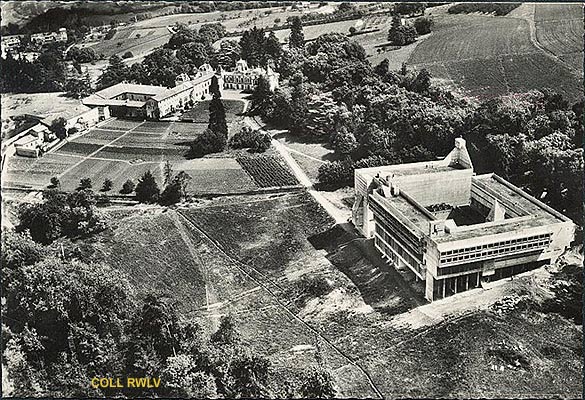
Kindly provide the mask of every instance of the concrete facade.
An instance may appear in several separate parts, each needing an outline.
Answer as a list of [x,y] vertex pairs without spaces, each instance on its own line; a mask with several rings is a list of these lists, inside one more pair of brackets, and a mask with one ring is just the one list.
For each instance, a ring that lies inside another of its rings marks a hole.
[[476,176],[463,139],[457,139],[455,148],[444,160],[360,169],[355,171],[355,201],[352,214],[353,223],[363,235],[374,240],[375,246],[387,260],[398,268],[407,268],[426,284],[425,297],[432,301],[479,286],[482,282],[506,277],[553,262],[563,253],[573,240],[575,227],[572,221],[495,174]]

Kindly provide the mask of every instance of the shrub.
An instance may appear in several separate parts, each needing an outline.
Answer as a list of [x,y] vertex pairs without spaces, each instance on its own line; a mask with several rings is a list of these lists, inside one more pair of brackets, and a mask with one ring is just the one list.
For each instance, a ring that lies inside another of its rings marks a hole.
[[105,179],[103,183],[102,188],[101,190],[105,192],[111,190],[112,186],[113,186],[113,182],[109,179]]
[[135,187],[135,185],[132,180],[127,180],[122,186],[122,191],[121,189],[120,193],[125,194],[129,194],[133,192]]
[[319,167],[318,174],[318,179],[320,183],[335,185],[350,185],[353,180],[353,172],[354,170],[353,163],[349,157],[340,161],[328,162]]
[[139,181],[135,188],[136,198],[139,202],[144,203],[153,203],[157,201],[159,197],[160,191],[156,182],[150,170],[147,170],[143,175]]
[[422,35],[430,33],[433,26],[433,20],[427,17],[418,17],[414,22],[414,26],[418,35]]
[[253,130],[248,127],[244,127],[238,132],[230,139],[230,147],[235,149],[248,148],[253,152],[263,152],[270,148],[271,142],[271,136],[265,132],[261,132],[257,130]]
[[317,298],[325,295],[331,292],[331,287],[327,281],[324,277],[319,275],[317,276],[304,276],[297,281],[295,285],[295,289],[297,297],[298,306],[302,306],[305,302],[311,298]]
[[195,157],[200,157],[207,154],[222,152],[225,148],[227,140],[223,133],[214,131],[210,129],[206,129],[203,134],[196,138],[191,144],[191,155]]
[[171,205],[176,203],[180,201],[181,197],[181,185],[177,182],[173,182],[165,187],[165,188],[161,194],[158,202],[162,205]]
[[134,56],[132,52],[130,51],[128,51],[126,52],[122,55],[123,60],[124,59],[132,58]]
[[113,38],[116,33],[116,29],[110,29],[106,34],[104,38],[105,40],[109,40]]
[[92,183],[90,178],[82,178],[80,181],[80,186],[79,184],[78,190],[92,189]]
[[54,188],[59,188],[60,186],[60,179],[59,181],[58,177],[52,177],[50,180],[51,187]]

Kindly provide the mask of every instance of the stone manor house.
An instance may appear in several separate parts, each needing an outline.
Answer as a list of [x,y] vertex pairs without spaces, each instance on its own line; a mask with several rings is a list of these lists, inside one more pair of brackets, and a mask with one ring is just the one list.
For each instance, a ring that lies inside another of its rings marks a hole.
[[554,262],[573,241],[575,226],[570,219],[495,174],[476,175],[463,138],[457,138],[452,152],[443,160],[359,169],[355,170],[355,200],[352,219],[357,229],[368,238],[373,238],[375,246],[386,260],[399,269],[407,268],[425,283],[425,297],[430,300],[440,299],[473,288],[480,287],[482,282],[504,278]]

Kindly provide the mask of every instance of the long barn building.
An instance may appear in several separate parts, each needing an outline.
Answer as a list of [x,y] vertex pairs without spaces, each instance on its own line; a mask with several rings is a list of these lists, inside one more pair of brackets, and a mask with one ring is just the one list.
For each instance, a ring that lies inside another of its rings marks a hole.
[[458,138],[452,152],[443,160],[359,169],[355,170],[355,200],[352,219],[357,229],[369,238],[373,238],[375,246],[385,259],[399,268],[408,268],[421,280],[425,280],[425,297],[430,300],[440,299],[481,285],[482,281],[501,279],[554,262],[573,241],[575,226],[571,220],[495,174],[475,175],[464,139]]

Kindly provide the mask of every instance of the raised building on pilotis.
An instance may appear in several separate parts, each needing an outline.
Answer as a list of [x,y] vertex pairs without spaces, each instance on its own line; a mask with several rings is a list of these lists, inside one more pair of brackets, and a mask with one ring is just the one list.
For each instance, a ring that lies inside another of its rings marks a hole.
[[476,175],[463,138],[458,138],[450,154],[443,160],[359,169],[355,170],[355,200],[352,219],[357,229],[368,238],[373,238],[375,246],[386,260],[398,268],[408,268],[421,280],[425,280],[425,297],[431,301],[481,286],[482,281],[501,279],[554,262],[565,250],[574,238],[575,226],[571,220],[495,174]]

